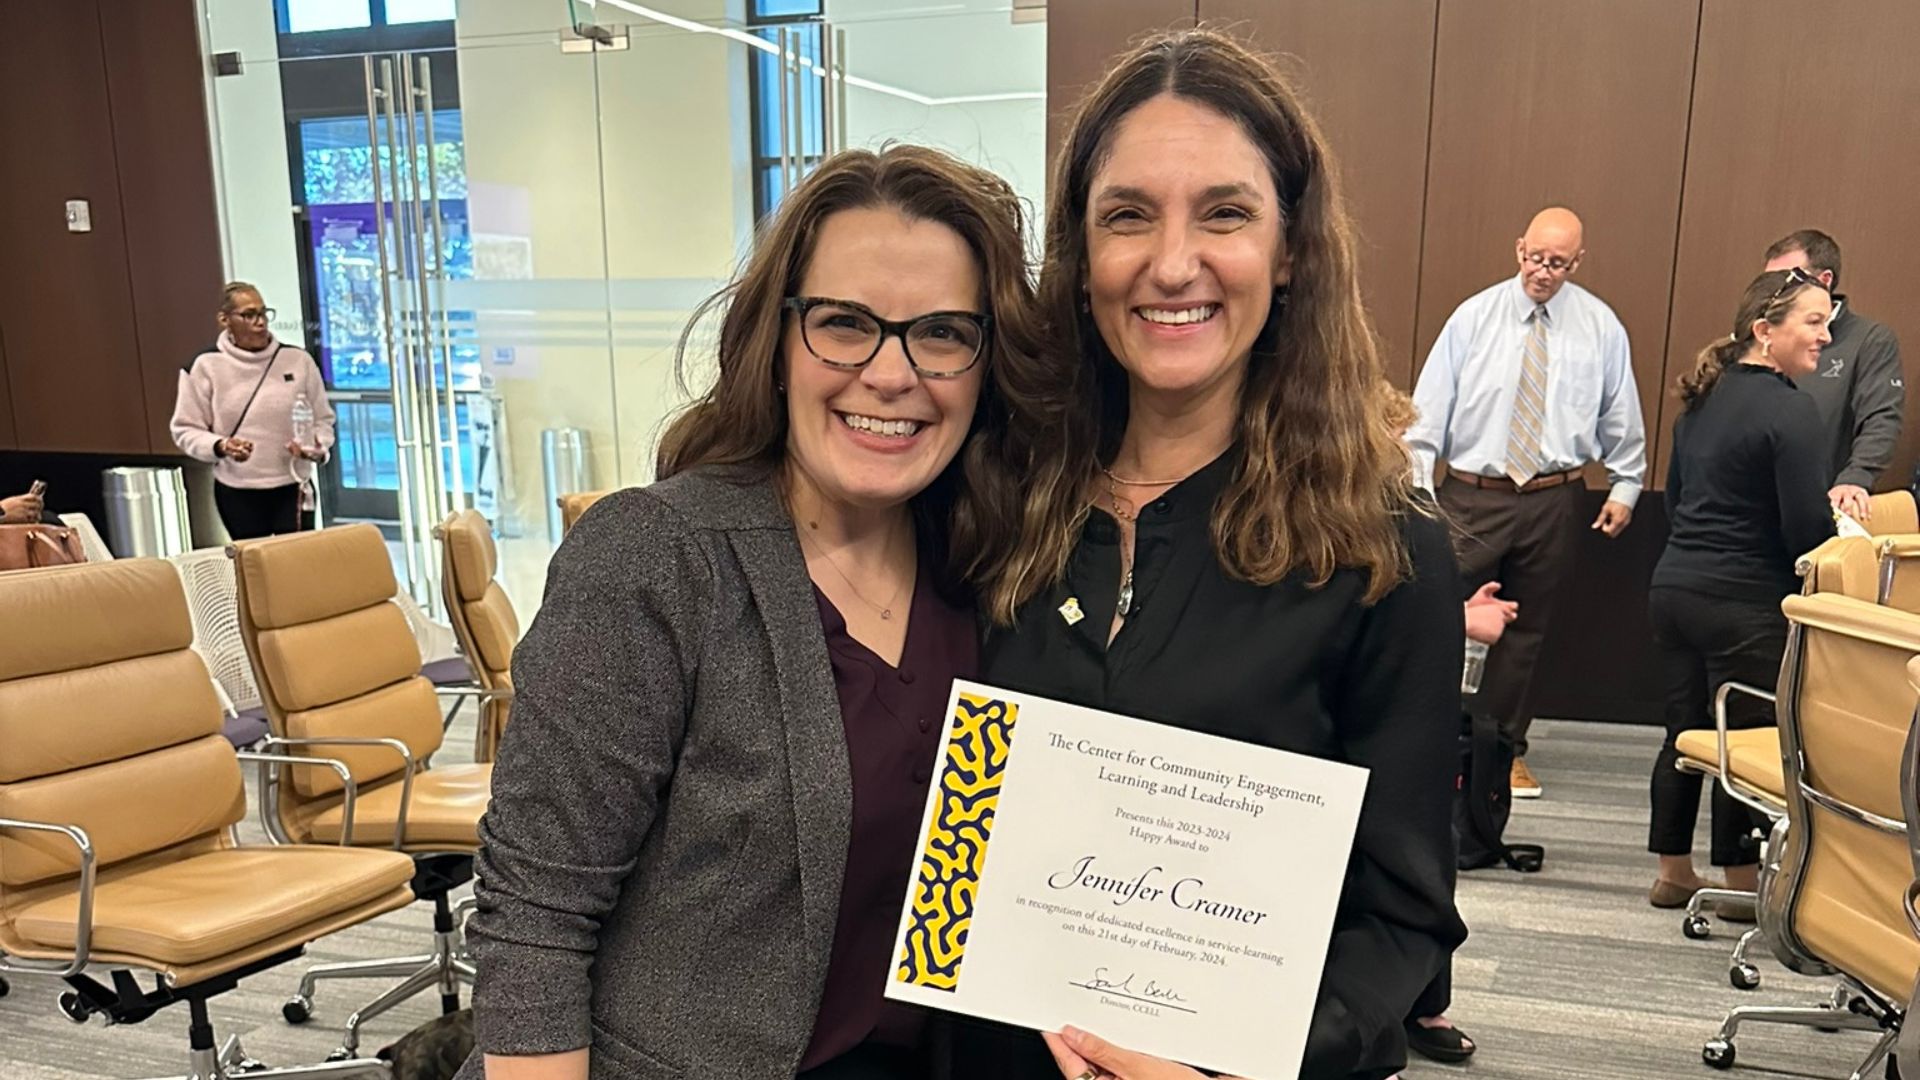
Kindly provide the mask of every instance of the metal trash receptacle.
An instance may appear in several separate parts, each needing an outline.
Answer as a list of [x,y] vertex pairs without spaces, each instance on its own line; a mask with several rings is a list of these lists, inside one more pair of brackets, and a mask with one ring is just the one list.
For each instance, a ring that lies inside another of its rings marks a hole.
[[576,428],[545,429],[542,434],[542,462],[546,493],[546,515],[550,539],[557,546],[564,536],[564,524],[558,501],[559,495],[593,490],[587,431]]
[[181,469],[169,467],[115,467],[102,472],[108,546],[117,558],[168,557],[193,549],[185,486]]

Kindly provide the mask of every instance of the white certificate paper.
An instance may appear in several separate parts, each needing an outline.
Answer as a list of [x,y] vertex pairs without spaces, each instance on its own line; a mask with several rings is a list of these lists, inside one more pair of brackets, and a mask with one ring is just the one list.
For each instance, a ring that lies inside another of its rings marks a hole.
[[898,928],[887,997],[1045,1031],[1075,1025],[1129,1049],[1256,1080],[1297,1077],[1366,783],[1364,769],[970,683],[955,682],[937,771],[923,816],[919,854]]

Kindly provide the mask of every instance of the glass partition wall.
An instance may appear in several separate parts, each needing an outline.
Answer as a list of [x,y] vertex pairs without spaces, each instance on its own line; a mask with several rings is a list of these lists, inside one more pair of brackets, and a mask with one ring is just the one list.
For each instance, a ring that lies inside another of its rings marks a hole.
[[[431,528],[453,508],[477,507],[501,537],[503,582],[524,618],[532,614],[558,533],[557,494],[648,483],[661,426],[686,399],[676,357],[690,311],[733,273],[759,221],[827,152],[904,141],[934,145],[1004,174],[1038,211],[1044,180],[1045,24],[1014,0],[961,0],[924,6],[867,0],[204,0],[210,107],[229,276],[256,283],[279,314],[273,331],[319,360],[338,418],[338,449],[322,476],[322,518],[376,522],[391,540],[397,570],[422,604],[437,612],[439,556]],[[685,375],[696,391],[711,374],[710,333],[693,335]]]

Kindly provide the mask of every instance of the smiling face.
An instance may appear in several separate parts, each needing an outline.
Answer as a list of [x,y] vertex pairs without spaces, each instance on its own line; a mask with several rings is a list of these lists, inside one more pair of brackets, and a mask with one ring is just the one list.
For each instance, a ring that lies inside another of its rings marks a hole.
[[1091,182],[1086,224],[1088,300],[1095,326],[1137,389],[1182,396],[1239,390],[1253,345],[1271,312],[1276,287],[1288,282],[1290,267],[1277,191],[1266,161],[1238,124],[1201,104],[1163,93],[1125,116]]
[[1821,349],[1832,340],[1829,327],[1833,304],[1830,295],[1823,289],[1808,286],[1800,289],[1781,323],[1772,325],[1763,319],[1756,321],[1753,328],[1757,340],[1763,344],[1766,356],[1788,377],[1799,378],[1811,374],[1817,367]]
[[[807,344],[798,314],[786,315],[780,360],[788,412],[787,460],[792,480],[815,499],[862,511],[898,506],[924,490],[951,462],[968,434],[981,388],[986,359],[954,378],[928,378],[912,368],[898,336],[887,336],[872,361],[856,371],[833,367],[816,357]],[[907,218],[891,207],[844,210],[824,219],[796,295],[854,301],[886,320],[904,321],[933,312],[984,312],[981,269],[964,239],[945,224]]]

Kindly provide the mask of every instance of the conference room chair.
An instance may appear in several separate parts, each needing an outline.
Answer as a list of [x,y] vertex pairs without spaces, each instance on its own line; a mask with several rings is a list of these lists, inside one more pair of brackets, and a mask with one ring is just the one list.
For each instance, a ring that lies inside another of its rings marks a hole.
[[607,490],[585,492],[567,493],[560,495],[556,500],[562,515],[563,534],[569,532],[582,515],[594,504],[612,492]]
[[222,736],[222,714],[208,670],[192,648],[193,631],[180,578],[164,560],[138,559],[15,573],[0,578],[0,611],[31,634],[9,634],[0,651],[0,970],[65,980],[59,1006],[77,1024],[99,1015],[114,1025],[138,1024],[178,1003],[186,1006],[191,1077],[385,1077],[373,1062],[265,1070],[247,1058],[236,1036],[217,1045],[208,1002],[248,978],[298,958],[310,942],[412,903],[413,862],[396,852],[335,846],[242,845],[234,831],[247,809],[241,761],[336,777],[346,766],[337,760],[239,752]]
[[510,713],[513,691],[511,671],[512,652],[521,632],[518,618],[504,590],[496,580],[499,558],[489,522],[476,511],[470,509],[449,515],[434,531],[442,546],[442,588],[449,619],[461,649],[471,662],[480,691],[480,714],[478,718],[474,756],[478,762],[492,762]]
[[1784,600],[1790,635],[1780,686],[1780,735],[1788,812],[1775,826],[1761,877],[1759,923],[1776,957],[1790,970],[1808,976],[1838,976],[1845,991],[1829,1004],[1808,1007],[1741,1006],[1730,1011],[1720,1030],[1703,1048],[1703,1061],[1717,1068],[1732,1068],[1736,1054],[1734,1039],[1741,1025],[1757,1022],[1876,1032],[1881,1036],[1852,1075],[1865,1076],[1892,1051],[1920,966],[1920,943],[1906,915],[1905,902],[1914,874],[1902,802],[1901,765],[1916,703],[1907,669],[1920,650],[1920,617],[1849,596],[1818,593]]
[[[1710,777],[1737,801],[1764,814],[1769,821],[1778,821],[1787,811],[1778,726],[1730,731],[1726,717],[1731,699],[1742,695],[1775,703],[1775,690],[1730,681],[1715,689],[1715,728],[1684,732],[1676,740],[1679,769]],[[1804,595],[1821,591],[1873,601],[1877,573],[1873,541],[1862,537],[1833,537],[1795,562]],[[1716,904],[1756,905],[1759,897],[1748,890],[1700,889],[1691,897],[1683,915],[1682,932],[1689,939],[1706,940],[1713,929],[1706,912]],[[1757,924],[1743,932],[1729,958],[1728,980],[1735,989],[1750,990],[1760,986],[1760,972],[1747,958],[1762,934]]]
[[1869,520],[1861,523],[1869,533],[1878,536],[1920,533],[1920,511],[1911,492],[1905,489],[1870,496]]
[[345,762],[348,775],[282,769],[262,785],[270,833],[284,842],[385,848],[409,854],[414,860],[413,892],[435,906],[432,952],[389,959],[319,965],[308,970],[282,1012],[290,1023],[309,1020],[320,980],[399,977],[400,981],[347,1018],[339,1057],[355,1055],[363,1023],[417,994],[437,989],[444,1013],[458,1010],[461,985],[471,985],[475,970],[463,954],[449,894],[472,878],[480,818],[489,798],[491,764],[433,764],[444,735],[433,687],[422,674],[405,616],[390,600],[397,589],[386,545],[375,526],[358,524],[234,544],[242,637],[269,713],[268,747],[297,754],[319,751]]

